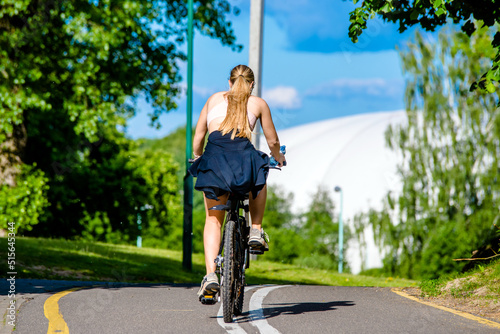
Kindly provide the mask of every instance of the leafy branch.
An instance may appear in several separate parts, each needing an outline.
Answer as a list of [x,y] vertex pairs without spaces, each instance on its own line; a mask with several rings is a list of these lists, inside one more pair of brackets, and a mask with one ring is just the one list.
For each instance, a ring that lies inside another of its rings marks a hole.
[[500,256],[500,254],[497,254],[495,251],[495,255],[489,257],[483,258],[473,258],[457,259],[453,259],[453,261],[472,261],[487,260]]
[[[350,13],[350,19],[349,36],[354,43],[358,42],[358,38],[367,27],[367,21],[379,15],[386,22],[399,23],[399,32],[402,33],[410,27],[417,25],[428,31],[434,31],[437,27],[442,26],[451,21],[456,24],[460,24],[462,31],[470,37],[475,34],[483,26],[489,27],[496,32],[491,42],[491,46],[496,50],[496,55],[492,59],[491,67],[475,82],[470,87],[471,91],[477,90],[492,93],[498,88],[494,82],[500,82],[500,32],[496,31],[500,20],[500,7],[493,1],[477,1],[427,0],[365,0]],[[351,0],[356,5],[360,0]]]

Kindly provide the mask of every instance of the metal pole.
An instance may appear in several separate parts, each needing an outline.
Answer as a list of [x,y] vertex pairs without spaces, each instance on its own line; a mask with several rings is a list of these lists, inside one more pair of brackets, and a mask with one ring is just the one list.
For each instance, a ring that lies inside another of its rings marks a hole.
[[183,267],[188,270],[192,270],[192,220],[193,198],[193,177],[187,173],[187,169],[189,165],[188,161],[192,155],[192,96],[193,74],[193,0],[188,0],[188,49],[187,84],[187,113],[186,136],[186,158],[185,162],[187,176],[184,181],[184,212],[183,235]]
[[142,247],[142,237],[141,233],[142,227],[142,218],[140,213],[138,213],[137,216],[138,234],[136,244],[137,247],[140,248]]
[[[255,77],[255,85],[252,94],[261,98],[262,68],[262,56],[263,34],[263,24],[264,0],[251,0],[250,11],[250,29],[249,52],[249,67],[253,70]],[[261,127],[259,121],[256,125],[254,130],[255,134],[252,138],[252,142],[257,149],[259,149]]]
[[343,272],[343,191],[341,187],[337,186],[333,189],[337,192],[340,192],[340,203],[339,224],[339,257],[338,268],[338,272],[341,273]]
[[341,188],[340,197],[340,205],[339,226],[339,257],[338,272],[341,273],[343,272],[343,191]]

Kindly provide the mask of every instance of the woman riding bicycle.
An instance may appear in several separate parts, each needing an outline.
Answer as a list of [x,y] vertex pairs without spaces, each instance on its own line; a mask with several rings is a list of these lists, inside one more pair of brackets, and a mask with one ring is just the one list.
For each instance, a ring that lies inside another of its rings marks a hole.
[[[214,261],[218,254],[225,211],[208,209],[216,205],[225,204],[230,192],[242,196],[249,193],[250,214],[252,219],[249,242],[249,246],[267,250],[268,246],[261,226],[265,208],[267,192],[266,183],[268,172],[269,158],[266,154],[255,149],[249,140],[257,120],[259,118],[271,153],[281,167],[285,161],[284,155],[280,152],[280,142],[272,120],[270,109],[263,99],[251,95],[254,84],[254,75],[252,70],[244,65],[238,65],[231,70],[229,81],[230,90],[213,94],[204,105],[197,124],[193,144],[193,152],[196,160],[189,169],[190,173],[197,178],[195,189],[204,192],[206,219],[204,230],[204,242],[206,273],[197,296],[219,291],[218,277],[215,273],[216,265]],[[208,142],[203,153],[204,140],[208,131]]]

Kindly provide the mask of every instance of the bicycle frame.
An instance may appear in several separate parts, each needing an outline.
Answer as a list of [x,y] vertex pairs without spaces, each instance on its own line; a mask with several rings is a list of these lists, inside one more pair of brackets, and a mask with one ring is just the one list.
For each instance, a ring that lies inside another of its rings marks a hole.
[[[249,203],[248,196],[243,199],[230,195],[225,205],[218,205],[209,209],[212,210],[222,210],[227,211],[223,228],[223,233],[218,254],[215,260],[216,266],[217,267],[216,272],[219,273],[223,263],[224,240],[226,232],[226,223],[233,220],[236,224],[237,233],[240,237],[241,244],[241,248],[244,252],[250,248],[247,246],[250,227]],[[247,256],[245,269],[249,268],[249,257]],[[244,216],[240,215],[240,210],[243,210]]]

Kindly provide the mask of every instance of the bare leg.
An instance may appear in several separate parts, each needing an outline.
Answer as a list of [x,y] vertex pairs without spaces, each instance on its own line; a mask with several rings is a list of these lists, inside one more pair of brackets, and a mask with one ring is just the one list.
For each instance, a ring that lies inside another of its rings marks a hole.
[[249,201],[250,212],[252,223],[252,227],[260,230],[262,227],[262,222],[264,214],[267,196],[267,184],[259,193],[255,200],[250,192]]
[[215,272],[216,266],[214,261],[218,254],[221,237],[221,228],[225,215],[225,211],[215,210],[207,210],[216,205],[226,204],[228,198],[228,194],[219,197],[219,201],[206,198],[204,194],[204,198],[206,213],[206,220],[204,230],[204,245],[206,269],[207,274]]

